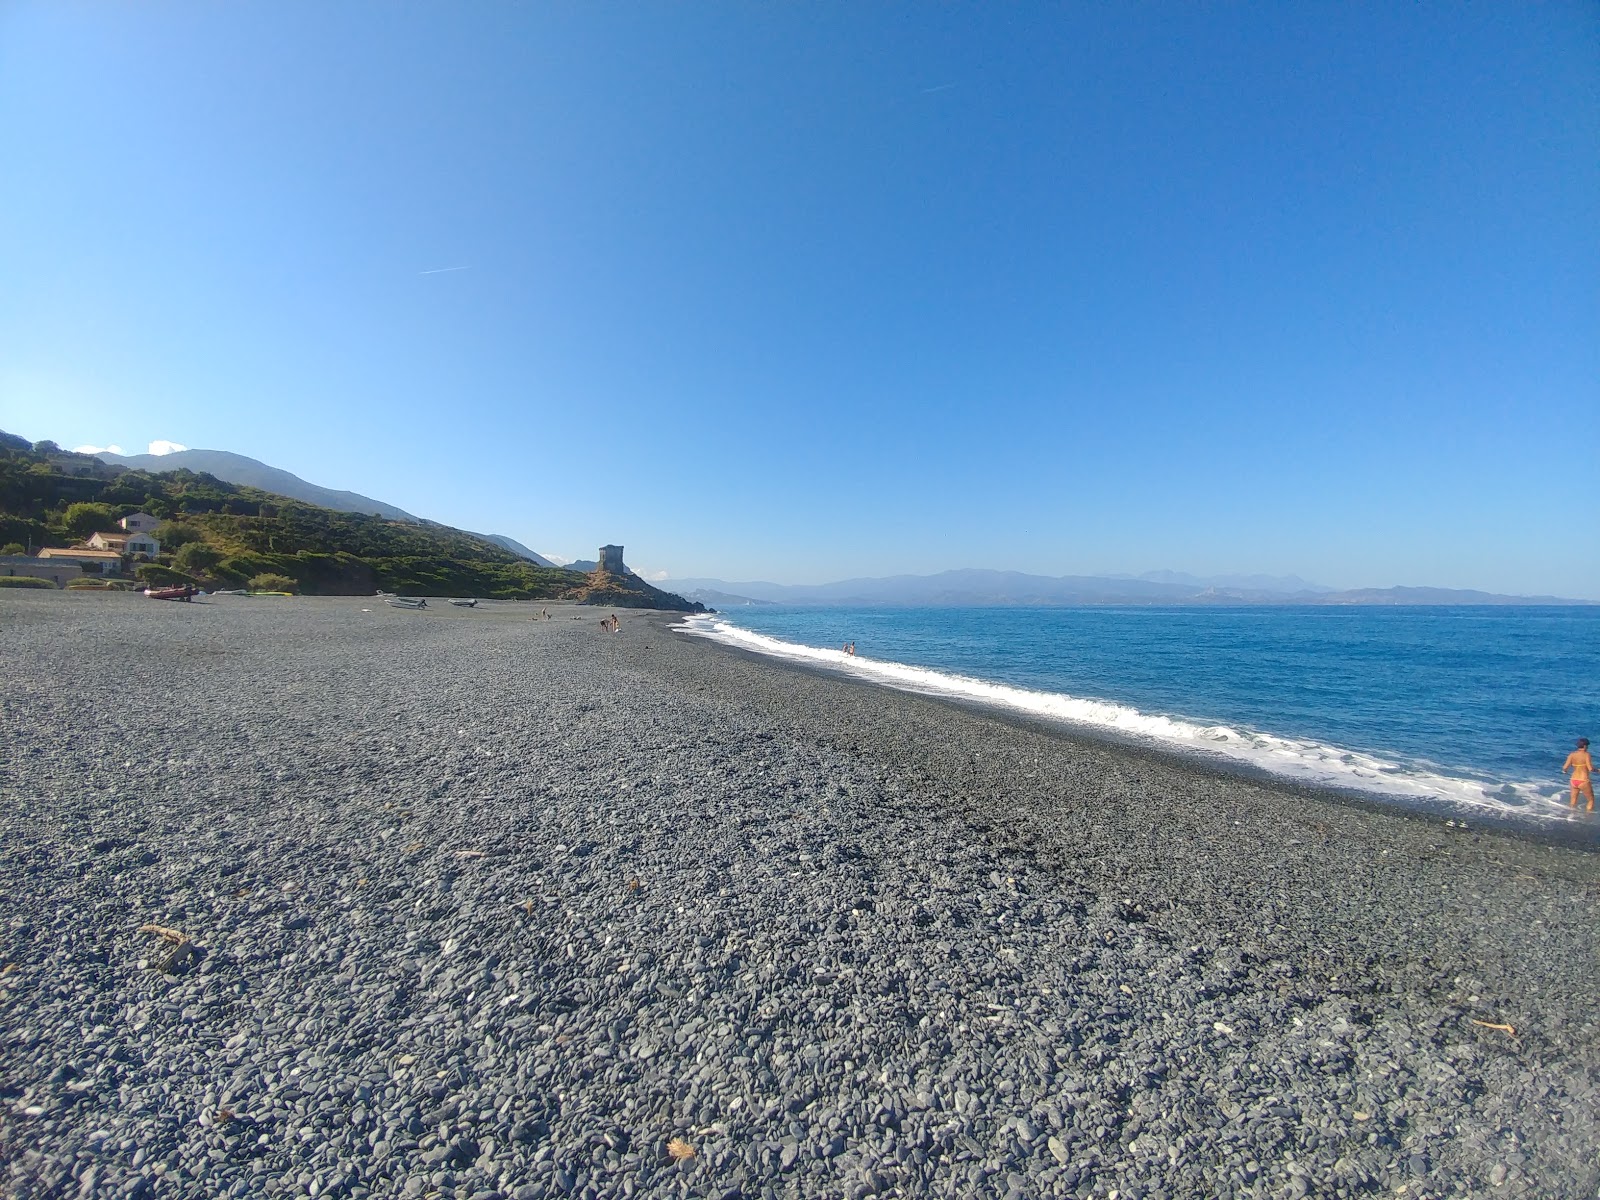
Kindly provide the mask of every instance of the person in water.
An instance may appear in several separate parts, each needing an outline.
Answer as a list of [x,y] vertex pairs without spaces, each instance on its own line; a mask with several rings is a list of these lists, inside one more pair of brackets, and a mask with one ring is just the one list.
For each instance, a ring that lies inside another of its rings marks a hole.
[[1594,812],[1595,799],[1592,781],[1593,763],[1588,749],[1589,739],[1581,736],[1577,742],[1577,747],[1566,759],[1563,770],[1571,774],[1571,795],[1569,807],[1576,808],[1581,793],[1587,797],[1587,812]]

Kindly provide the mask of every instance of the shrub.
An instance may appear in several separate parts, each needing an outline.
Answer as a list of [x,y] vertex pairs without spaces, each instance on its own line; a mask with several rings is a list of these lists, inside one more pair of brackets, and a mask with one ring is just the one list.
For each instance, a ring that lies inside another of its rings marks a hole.
[[0,588],[41,588],[54,590],[56,586],[51,580],[26,576],[5,576],[0,578]]
[[208,572],[217,566],[223,559],[222,553],[215,548],[201,541],[190,541],[182,546],[175,556],[175,563],[181,569],[191,573],[202,574]]
[[115,527],[117,519],[113,509],[108,505],[96,503],[79,502],[68,505],[64,517],[64,529],[74,537],[85,538],[98,531],[109,531]]
[[272,591],[285,592],[295,592],[298,587],[297,582],[289,576],[273,573],[263,573],[250,578],[248,585],[249,590],[268,592]]
[[0,547],[0,555],[23,555],[27,552],[25,548],[22,544],[15,542],[10,542]]
[[201,542],[203,538],[201,531],[189,524],[176,521],[165,521],[156,527],[151,534],[160,544],[164,551],[175,552],[188,544]]
[[150,585],[161,586],[174,586],[194,583],[195,579],[184,573],[156,563],[145,563],[135,568],[134,574],[140,580]]
[[226,559],[212,570],[213,577],[228,582],[230,586],[243,587],[253,575],[262,573],[262,567],[253,561],[249,556]]

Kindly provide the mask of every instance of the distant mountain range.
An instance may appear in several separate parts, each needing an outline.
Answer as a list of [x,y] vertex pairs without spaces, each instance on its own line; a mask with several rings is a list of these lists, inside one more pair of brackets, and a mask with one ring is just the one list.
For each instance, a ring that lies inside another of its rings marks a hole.
[[[1146,581],[1204,588],[1230,588],[1250,591],[1288,594],[1311,593],[1331,593],[1337,589],[1306,581],[1298,576],[1275,576],[1258,574],[1222,575],[1200,577],[1180,572],[1158,570],[1145,573],[1134,578]],[[1127,578],[1121,574],[1106,577],[1113,579]]]
[[1224,576],[1207,579],[1158,571],[1142,577],[1082,576],[1051,577],[1012,571],[965,569],[934,574],[852,579],[823,585],[784,585],[758,581],[734,582],[705,578],[663,580],[663,586],[712,607],[725,608],[748,604],[903,606],[1316,604],[1321,605],[1558,605],[1590,603],[1545,596],[1508,596],[1468,590],[1406,587],[1336,591],[1294,577]]
[[[1418,587],[1336,590],[1293,576],[1241,574],[1202,577],[1174,571],[1151,571],[1139,576],[1043,576],[1014,571],[963,569],[933,574],[851,579],[822,585],[784,585],[760,581],[730,582],[708,577],[662,581],[680,595],[720,609],[750,604],[922,606],[1043,605],[1214,605],[1241,604],[1448,605],[1585,604],[1590,602],[1543,596],[1509,596],[1476,591]],[[325,488],[251,458],[227,451],[191,449],[160,455],[98,454],[103,462],[146,471],[190,470],[338,511],[381,515],[388,519],[428,526],[435,525],[394,506],[354,492]],[[477,535],[539,566],[560,565],[504,534]],[[581,560],[567,565],[578,572],[593,571],[595,563]]]
[[185,469],[211,475],[226,482],[252,487],[338,511],[374,514],[394,520],[418,522],[419,518],[397,507],[353,492],[329,489],[310,483],[289,472],[232,452],[201,449],[189,449],[161,455],[145,454],[126,456],[102,452],[96,456],[108,463],[151,472],[161,472]]
[[[201,449],[188,449],[161,455],[147,454],[126,456],[105,452],[95,456],[107,463],[150,472],[159,472],[185,469],[211,475],[226,482],[258,489],[337,511],[380,515],[388,519],[420,524],[429,523],[397,507],[354,492],[326,488],[309,482],[289,472],[233,452]],[[557,564],[506,535],[477,534],[538,565],[551,567]]]

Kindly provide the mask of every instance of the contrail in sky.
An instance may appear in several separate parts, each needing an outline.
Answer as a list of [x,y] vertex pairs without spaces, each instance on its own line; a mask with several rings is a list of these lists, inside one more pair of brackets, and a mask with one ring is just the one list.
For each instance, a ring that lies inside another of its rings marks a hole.
[[933,87],[921,89],[921,94],[931,94],[955,87],[956,83],[949,83]]
[[451,267],[419,271],[419,275],[428,275],[469,270],[471,266],[457,266]]

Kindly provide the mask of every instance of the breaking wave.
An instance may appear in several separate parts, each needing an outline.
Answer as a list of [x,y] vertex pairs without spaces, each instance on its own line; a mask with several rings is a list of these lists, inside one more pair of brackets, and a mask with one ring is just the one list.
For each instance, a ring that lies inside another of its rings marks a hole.
[[1443,804],[1468,815],[1566,821],[1571,817],[1563,792],[1552,792],[1549,783],[1474,778],[1428,762],[1362,751],[1240,727],[1142,711],[1120,703],[1038,690],[786,641],[738,626],[713,614],[690,616],[676,629],[771,657],[828,668],[847,675],[906,691],[972,701],[1082,728],[1111,733],[1259,769],[1284,779],[1416,803]]

